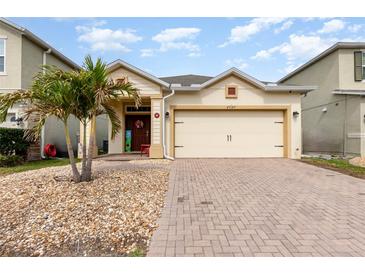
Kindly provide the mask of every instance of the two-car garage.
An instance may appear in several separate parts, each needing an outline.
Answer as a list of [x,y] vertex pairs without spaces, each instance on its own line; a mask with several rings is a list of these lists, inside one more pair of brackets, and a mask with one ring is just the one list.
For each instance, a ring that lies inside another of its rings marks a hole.
[[214,158],[245,157],[284,157],[286,153],[286,146],[288,141],[286,137],[286,109],[235,109],[231,110],[217,109],[181,109],[174,112],[173,146],[175,158]]

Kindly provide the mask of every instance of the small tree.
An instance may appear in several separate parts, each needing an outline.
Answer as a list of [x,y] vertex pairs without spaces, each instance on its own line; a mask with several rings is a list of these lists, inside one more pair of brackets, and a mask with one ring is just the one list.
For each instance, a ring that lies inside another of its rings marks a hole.
[[77,107],[76,95],[72,87],[69,82],[65,80],[64,72],[61,70],[54,67],[45,66],[43,71],[38,73],[35,77],[31,87],[29,90],[21,90],[6,94],[0,96],[0,122],[3,122],[6,118],[9,107],[10,108],[17,102],[22,101],[26,101],[29,103],[29,107],[25,111],[24,120],[33,123],[33,126],[25,131],[26,139],[30,141],[34,141],[39,139],[41,130],[45,123],[48,117],[53,116],[62,121],[64,125],[66,141],[70,162],[72,169],[74,182],[80,182],[80,174],[77,169],[73,152],[72,147],[68,124],[68,119],[73,112],[75,107]]
[[[5,121],[8,110],[17,102],[22,101],[27,101],[30,107],[25,112],[24,120],[33,122],[35,124],[25,132],[28,140],[37,140],[44,125],[48,117],[53,116],[62,121],[64,125],[66,142],[73,175],[74,182],[86,181],[90,181],[92,176],[92,160],[94,151],[96,123],[96,117],[102,114],[106,114],[110,120],[112,137],[113,139],[121,127],[121,122],[118,115],[113,107],[113,103],[123,100],[127,97],[133,98],[137,107],[140,103],[140,98],[138,94],[138,90],[130,83],[126,83],[119,81],[114,81],[108,77],[107,65],[99,58],[94,65],[94,63],[89,55],[85,59],[83,69],[76,71],[65,72],[55,67],[44,66],[44,71],[37,73],[30,90],[20,90],[12,93],[0,95],[0,122]],[[71,140],[67,121],[70,115],[74,115],[83,125],[84,133],[86,132],[87,124],[90,123],[90,135],[88,149],[86,146],[86,134],[84,134],[82,155],[83,154],[81,175],[77,168],[72,148]]]
[[113,103],[123,100],[127,97],[132,98],[137,106],[139,106],[141,101],[138,91],[130,82],[116,81],[109,78],[108,74],[107,65],[99,57],[94,64],[90,56],[86,56],[83,67],[86,74],[86,82],[82,91],[82,95],[79,100],[84,103],[80,112],[81,107],[75,115],[79,118],[82,123],[85,131],[88,121],[90,124],[90,130],[89,145],[87,151],[87,158],[86,155],[86,134],[84,134],[83,149],[82,180],[88,181],[91,180],[92,161],[94,152],[96,125],[96,117],[102,114],[106,114],[110,120],[111,124],[111,129],[112,139],[118,133],[121,127],[121,122],[118,115],[113,107]]

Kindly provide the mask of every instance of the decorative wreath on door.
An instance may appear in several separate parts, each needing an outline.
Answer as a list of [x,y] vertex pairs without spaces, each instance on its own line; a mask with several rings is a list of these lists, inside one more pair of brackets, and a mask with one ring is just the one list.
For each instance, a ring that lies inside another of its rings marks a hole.
[[144,127],[144,125],[143,121],[139,120],[138,119],[135,123],[135,127],[138,129],[140,129]]

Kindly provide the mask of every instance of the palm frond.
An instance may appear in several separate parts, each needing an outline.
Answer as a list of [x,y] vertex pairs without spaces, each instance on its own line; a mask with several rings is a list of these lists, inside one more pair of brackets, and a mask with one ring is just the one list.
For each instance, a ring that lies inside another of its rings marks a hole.
[[109,105],[105,105],[104,108],[105,112],[109,118],[111,123],[111,136],[113,140],[115,136],[120,130],[121,128],[121,121],[117,112]]
[[22,101],[32,100],[32,91],[26,90],[19,90],[14,92],[0,95],[0,122],[4,122],[6,119],[7,114],[9,109],[13,107],[15,103]]

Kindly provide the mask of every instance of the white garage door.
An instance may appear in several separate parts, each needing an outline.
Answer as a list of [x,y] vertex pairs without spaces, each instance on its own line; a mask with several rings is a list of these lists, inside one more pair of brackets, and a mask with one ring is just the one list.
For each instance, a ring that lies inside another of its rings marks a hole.
[[197,111],[176,110],[175,115],[175,158],[191,158],[240,157],[283,157],[283,111]]

